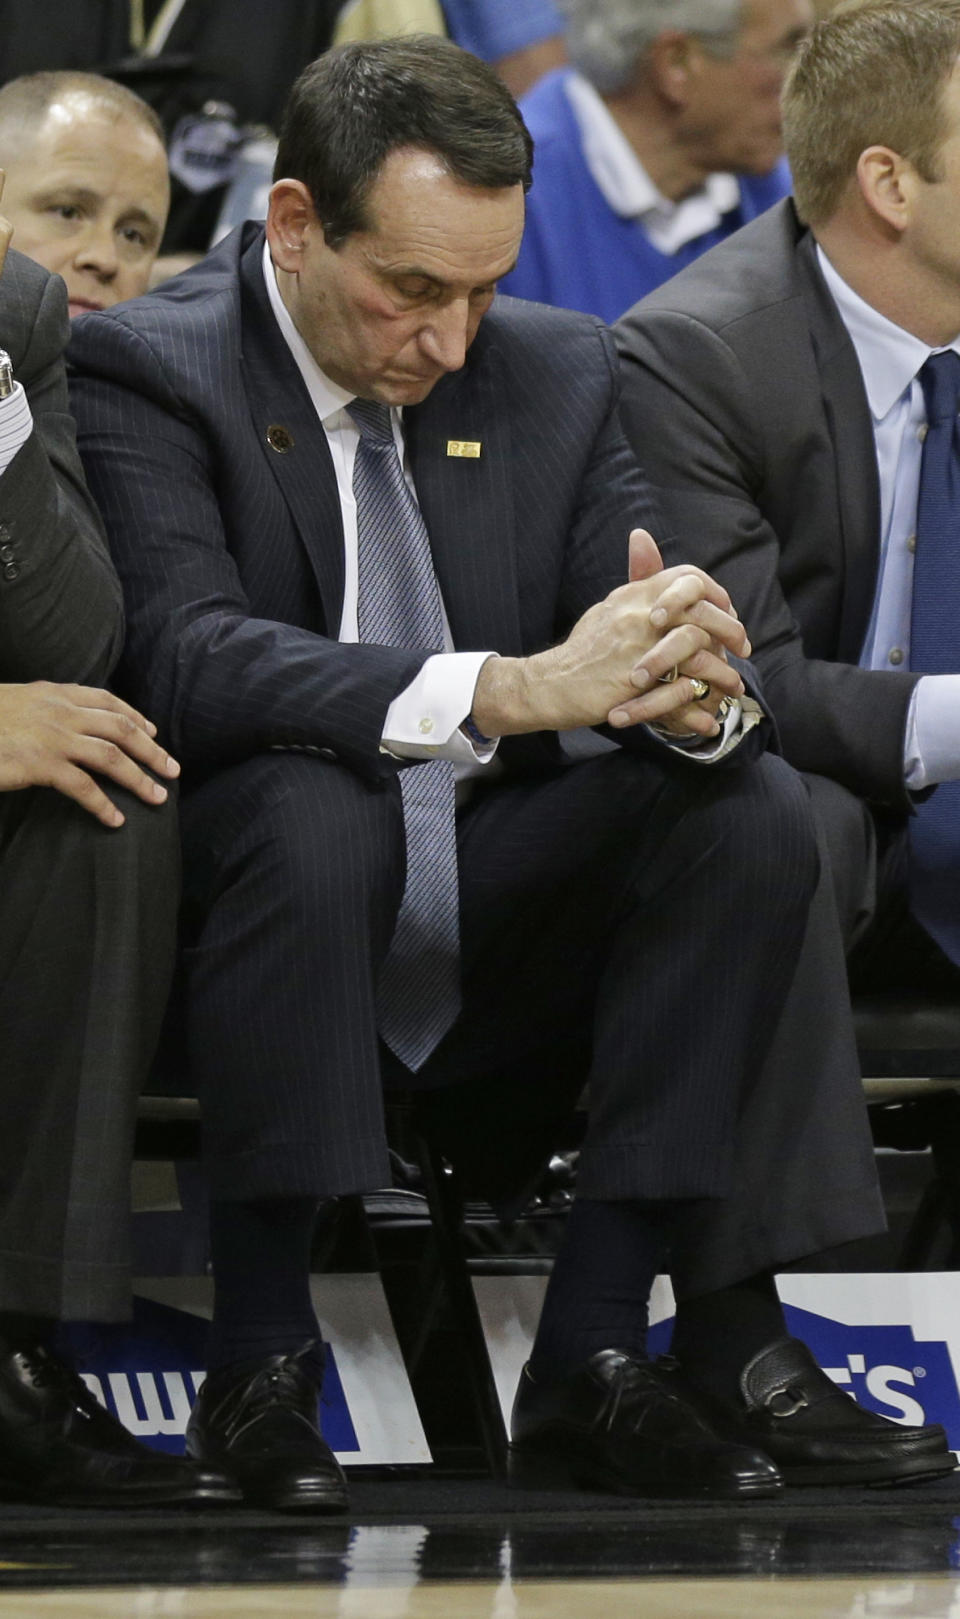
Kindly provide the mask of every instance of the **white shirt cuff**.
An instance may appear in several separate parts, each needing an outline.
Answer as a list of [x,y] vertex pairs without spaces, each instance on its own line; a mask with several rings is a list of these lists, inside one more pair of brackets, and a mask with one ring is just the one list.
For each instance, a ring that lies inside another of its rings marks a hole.
[[4,472],[29,438],[33,428],[33,420],[26,394],[21,384],[16,382],[12,393],[0,401],[0,476]]
[[392,702],[387,712],[381,739],[381,749],[398,757],[416,759],[440,758],[467,764],[486,764],[494,757],[499,739],[492,739],[486,748],[473,743],[460,729],[462,722],[470,715],[479,671],[488,658],[498,654],[487,652],[436,654],[427,659],[417,676]]
[[759,722],[764,712],[759,703],[747,696],[732,700],[728,709],[719,736],[711,739],[692,735],[688,738],[678,737],[656,726],[651,727],[663,742],[695,763],[710,764],[718,761],[733,751]]
[[919,790],[943,781],[960,779],[960,674],[925,675],[914,688],[908,713],[904,749],[904,778],[908,789]]

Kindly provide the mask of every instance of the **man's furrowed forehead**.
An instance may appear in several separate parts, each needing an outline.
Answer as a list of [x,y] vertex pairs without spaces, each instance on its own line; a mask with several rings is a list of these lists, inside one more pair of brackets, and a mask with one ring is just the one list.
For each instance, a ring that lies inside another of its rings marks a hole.
[[489,189],[466,186],[450,174],[440,160],[427,153],[392,154],[373,185],[367,202],[367,228],[352,237],[354,249],[372,271],[385,275],[422,275],[443,284],[465,281],[482,284],[508,272],[517,253],[523,228],[524,203],[522,186]]

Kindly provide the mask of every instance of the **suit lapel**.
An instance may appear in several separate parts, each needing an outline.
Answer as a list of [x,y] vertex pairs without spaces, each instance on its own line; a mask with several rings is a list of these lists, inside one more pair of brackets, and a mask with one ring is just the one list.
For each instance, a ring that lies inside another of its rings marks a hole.
[[[438,578],[457,650],[495,649],[508,656],[522,653],[518,595],[514,504],[510,469],[514,465],[510,429],[501,403],[496,405],[496,353],[481,329],[463,370],[441,380],[422,404],[404,411],[404,429],[418,499],[425,518]],[[453,454],[450,445],[480,446],[479,456]]]
[[241,263],[243,353],[241,362],[249,405],[261,451],[278,484],[317,578],[328,634],[338,635],[344,588],[344,541],[336,476],[327,440],[298,368],[280,332],[268,300],[262,272],[262,232],[257,235]]
[[[494,374],[497,355],[480,331],[463,371],[441,379],[423,404],[404,411],[404,430],[418,499],[425,518],[443,598],[457,650],[494,648],[510,656],[522,652],[518,602],[509,426],[496,404]],[[318,580],[329,634],[336,635],[341,615],[344,584],[343,529],[334,468],[325,436],[298,369],[276,325],[264,285],[261,265],[262,235],[258,235],[242,257],[241,276],[243,307],[243,368],[249,404],[261,450],[279,486]],[[450,443],[481,445],[479,458],[448,453]]]
[[857,355],[818,267],[814,237],[807,231],[797,247],[797,265],[821,384],[823,406],[835,453],[838,507],[844,556],[844,581],[837,657],[855,663],[860,656],[874,598],[879,564],[880,512],[879,480],[872,421]]

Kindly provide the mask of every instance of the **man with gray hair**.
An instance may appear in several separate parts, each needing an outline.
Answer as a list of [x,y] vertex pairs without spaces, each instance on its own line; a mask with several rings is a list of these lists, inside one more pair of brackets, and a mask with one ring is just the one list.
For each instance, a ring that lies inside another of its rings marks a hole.
[[509,293],[613,319],[692,260],[788,194],[791,178],[782,157],[779,93],[792,54],[813,20],[811,0],[563,0],[571,68],[546,76],[520,104],[536,148],[534,181],[528,202],[526,230],[517,269],[500,284]]

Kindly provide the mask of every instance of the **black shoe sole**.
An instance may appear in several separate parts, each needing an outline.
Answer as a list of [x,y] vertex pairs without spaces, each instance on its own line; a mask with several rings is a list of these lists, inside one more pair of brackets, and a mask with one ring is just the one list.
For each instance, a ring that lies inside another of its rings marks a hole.
[[907,1486],[927,1480],[948,1476],[957,1470],[957,1460],[951,1451],[945,1455],[929,1457],[905,1458],[899,1461],[860,1463],[793,1465],[783,1462],[778,1463],[785,1482],[789,1486],[865,1485],[877,1488]]
[[511,1445],[508,1454],[508,1480],[511,1487],[534,1489],[556,1489],[573,1487],[641,1498],[662,1499],[714,1499],[741,1500],[777,1498],[782,1496],[784,1487],[782,1479],[732,1480],[724,1482],[665,1483],[662,1477],[640,1480],[626,1478],[591,1456],[582,1454],[576,1455],[558,1446],[530,1447]]
[[188,1436],[186,1454],[193,1460],[228,1475],[245,1503],[265,1510],[285,1512],[328,1513],[346,1512],[349,1506],[348,1493],[342,1479],[318,1476],[314,1479],[301,1479],[285,1487],[260,1484],[255,1476],[245,1478],[243,1466],[227,1452],[215,1456],[206,1452]]
[[293,1513],[332,1514],[346,1512],[350,1506],[346,1492],[300,1486],[282,1492],[272,1493],[249,1488],[244,1491],[245,1502],[262,1510]]
[[0,1479],[0,1498],[7,1501],[16,1501],[68,1509],[145,1510],[170,1507],[234,1507],[243,1503],[243,1496],[239,1488],[158,1491],[149,1494],[124,1490],[96,1491],[89,1488],[75,1494],[69,1491],[53,1491],[7,1479]]

